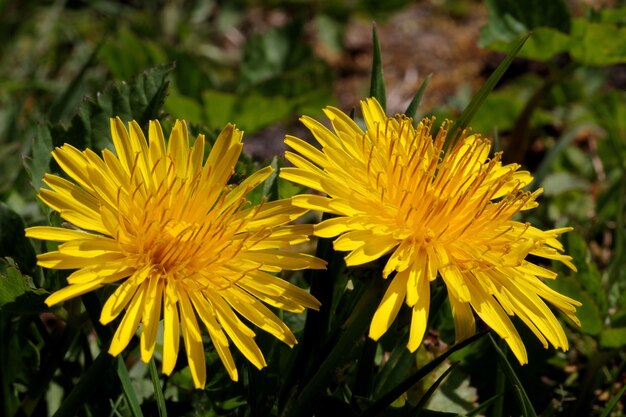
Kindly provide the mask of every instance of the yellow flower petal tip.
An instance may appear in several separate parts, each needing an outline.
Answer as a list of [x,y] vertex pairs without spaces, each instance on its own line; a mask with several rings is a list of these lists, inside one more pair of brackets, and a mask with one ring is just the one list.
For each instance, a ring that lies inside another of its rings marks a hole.
[[391,282],[371,322],[370,337],[377,340],[388,330],[403,303],[413,309],[408,347],[414,352],[422,341],[427,325],[431,282],[440,277],[447,287],[458,341],[475,333],[475,314],[505,339],[521,363],[528,361],[524,345],[509,316],[518,316],[544,344],[567,350],[568,345],[563,328],[545,302],[550,304],[577,323],[575,312],[580,303],[552,290],[542,279],[554,279],[557,274],[527,259],[528,255],[559,261],[575,271],[571,258],[565,254],[557,238],[571,227],[544,231],[513,219],[519,212],[534,208],[540,192],[530,193],[522,189],[533,180],[518,164],[502,165],[500,152],[491,156],[491,142],[477,134],[462,135],[455,145],[445,151],[444,146],[450,123],[445,121],[437,132],[433,132],[433,119],[424,119],[415,126],[410,118],[400,115],[389,118],[374,98],[360,102],[365,125],[363,130],[340,110],[330,107],[324,111],[332,123],[332,130],[307,116],[301,119],[322,149],[317,148],[298,138],[288,137],[285,142],[294,152],[287,152],[287,159],[295,166],[281,170],[282,177],[327,195],[297,196],[294,201],[299,207],[331,213],[336,216],[315,226],[315,234],[326,238],[335,237],[334,249],[347,252],[347,265],[360,265],[389,255],[382,277],[390,277]]
[[158,323],[163,320],[163,372],[169,374],[175,367],[182,337],[195,386],[202,389],[206,380],[205,356],[201,333],[208,334],[230,377],[236,381],[238,374],[230,349],[232,344],[258,368],[265,366],[263,355],[255,342],[250,323],[292,346],[296,342],[290,330],[266,305],[294,312],[319,307],[319,302],[307,292],[271,273],[285,269],[323,268],[326,264],[317,258],[288,249],[293,245],[307,241],[313,227],[288,224],[307,211],[284,199],[253,206],[246,200],[247,193],[263,182],[273,170],[266,167],[235,186],[227,185],[242,150],[242,132],[229,124],[222,130],[205,161],[205,139],[201,134],[191,146],[185,121],[176,121],[167,142],[158,121],[149,122],[148,139],[134,120],[126,126],[118,117],[110,123],[115,152],[104,150],[101,157],[90,150],[81,151],[67,144],[53,150],[52,155],[71,180],[47,174],[44,181],[49,188],[40,190],[39,198],[51,208],[57,211],[72,228],[50,227],[33,227],[26,230],[28,237],[61,242],[57,251],[39,255],[39,266],[56,269],[77,269],[68,278],[69,285],[46,298],[47,305],[53,305],[108,285],[116,286],[104,305],[100,320],[107,324],[122,316],[108,351],[118,355],[139,332],[142,360],[148,361],[155,351]]

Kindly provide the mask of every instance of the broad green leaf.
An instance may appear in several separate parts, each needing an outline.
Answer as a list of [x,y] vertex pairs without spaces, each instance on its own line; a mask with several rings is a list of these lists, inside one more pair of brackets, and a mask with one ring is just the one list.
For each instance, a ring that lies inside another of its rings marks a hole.
[[547,175],[543,182],[544,196],[555,196],[572,190],[585,191],[590,191],[591,185],[587,180],[569,172],[558,172]]
[[[572,44],[572,40],[569,35],[555,29],[547,27],[540,27],[532,30],[532,35],[526,44],[519,52],[518,57],[545,62],[549,61],[557,55],[568,51]],[[500,40],[495,41],[488,45],[490,49],[503,52],[508,50],[510,43],[509,41]]]
[[603,348],[614,348],[618,349],[622,348],[626,346],[626,327],[620,327],[618,328],[611,328],[603,330],[600,334],[599,345]]
[[202,93],[203,104],[207,122],[211,128],[220,129],[224,127],[227,123],[231,122],[239,124],[239,121],[233,117],[234,109],[237,101],[237,97],[235,94],[213,90],[207,90]]
[[166,55],[156,43],[146,39],[142,39],[136,34],[124,25],[120,25],[116,33],[111,38],[110,36],[100,50],[98,55],[99,59],[111,72],[115,79],[122,80],[128,79],[139,73],[144,69],[167,61]]
[[284,119],[290,116],[292,112],[292,105],[287,98],[280,96],[271,97],[271,96],[254,95],[243,97],[237,104],[236,112],[233,116],[237,123],[237,126],[249,134],[253,133],[271,124]]
[[33,284],[30,278],[23,276],[16,268],[9,266],[4,271],[0,271],[0,310],[16,314],[31,314],[40,313],[48,308],[43,302],[47,296],[47,292],[41,289],[35,289]]
[[579,319],[581,323],[580,332],[591,335],[597,335],[603,330],[603,315],[595,301],[589,293],[582,289],[576,275],[571,277],[559,277],[554,280],[549,280],[545,281],[549,287],[558,292],[574,299],[582,303],[582,306],[577,307],[576,315]]
[[611,23],[599,23],[586,21],[585,19],[579,18],[574,20],[572,31],[572,47],[570,52],[573,59],[585,65],[599,66],[603,66],[622,63],[626,63],[626,27],[622,27]]
[[521,2],[514,0],[487,0],[489,19],[487,25],[481,30],[480,45],[488,48],[496,41],[510,42],[527,32],[541,27],[552,28],[566,34],[570,32],[571,18],[568,7],[564,0],[552,0],[548,1],[538,0],[528,0]]
[[191,123],[201,124],[206,122],[204,110],[201,104],[192,98],[180,95],[169,95],[164,106],[166,112],[170,114],[173,118],[178,119],[185,120]]
[[50,171],[50,165],[51,158],[49,154],[53,148],[68,143],[80,149],[90,148],[95,151],[112,147],[112,142],[110,134],[110,118],[118,116],[125,122],[135,119],[142,127],[147,127],[148,120],[159,119],[169,83],[167,77],[174,67],[172,63],[147,70],[128,82],[116,82],[97,95],[95,99],[86,99],[76,115],[72,119],[69,127],[65,127],[59,124],[40,126],[33,145],[33,158],[27,162],[27,167],[31,174],[33,186],[37,189],[41,188],[43,174]]

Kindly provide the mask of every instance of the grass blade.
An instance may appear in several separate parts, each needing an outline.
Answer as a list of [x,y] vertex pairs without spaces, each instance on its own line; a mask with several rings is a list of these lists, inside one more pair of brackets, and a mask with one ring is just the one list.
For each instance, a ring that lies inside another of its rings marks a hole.
[[143,416],[135,391],[127,369],[124,361],[121,355],[117,357],[117,373],[122,385],[122,390],[126,399],[132,415],[134,417],[143,417]]
[[154,388],[154,393],[157,406],[160,417],[167,417],[167,411],[164,397],[157,368],[155,363],[154,358],[151,358],[149,364],[149,369],[150,375]]
[[502,396],[500,395],[496,395],[485,401],[480,405],[467,413],[466,413],[464,417],[472,417],[480,414],[482,411],[487,409]]
[[446,148],[449,149],[454,146],[464,129],[466,129],[473,118],[487,97],[491,92],[499,81],[531,34],[530,32],[517,41],[511,50],[494,71],[480,89],[474,96],[468,105],[464,110],[461,115],[448,132],[446,139]]
[[505,354],[500,348],[497,343],[490,334],[489,338],[496,352],[500,366],[504,373],[513,386],[515,392],[519,402],[519,404],[522,409],[522,415],[525,417],[537,417],[531,402],[522,385],[519,379],[515,373]]
[[618,403],[626,391],[626,385],[622,387],[622,388],[615,397],[613,397],[609,403],[607,405],[600,416],[601,417],[608,417],[613,409]]
[[421,368],[414,374],[410,376],[376,400],[362,415],[362,417],[372,417],[377,415],[386,408],[405,392],[411,388],[416,383],[435,369],[449,357],[453,353],[472,343],[485,335],[486,331],[474,335],[453,346],[445,352]]
[[373,38],[373,50],[372,71],[370,89],[370,97],[376,98],[379,102],[384,111],[386,108],[386,93],[383,73],[382,54],[378,36],[377,33],[375,23],[372,28]]
[[446,378],[458,364],[458,361],[450,365],[437,379],[429,388],[420,399],[416,406],[414,408],[416,412],[415,416],[417,417],[421,415],[423,410],[427,403],[442,383]]
[[405,112],[405,115],[412,118],[417,119],[417,110],[421,101],[423,95],[428,85],[431,78],[432,74],[426,75],[426,77],[407,108]]

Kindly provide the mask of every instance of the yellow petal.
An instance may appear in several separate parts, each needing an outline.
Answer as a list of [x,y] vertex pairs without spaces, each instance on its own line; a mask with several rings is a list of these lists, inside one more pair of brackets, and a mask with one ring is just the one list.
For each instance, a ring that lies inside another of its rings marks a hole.
[[180,338],[180,328],[179,315],[177,305],[178,298],[177,293],[176,284],[169,281],[165,288],[165,296],[163,302],[164,318],[163,327],[164,331],[163,344],[163,357],[162,372],[167,375],[170,375],[176,364],[178,354]]
[[108,351],[111,355],[116,356],[121,353],[128,344],[136,331],[141,317],[143,304],[146,292],[149,283],[144,281],[135,294],[130,303],[122,320],[113,337]]
[[406,293],[406,285],[408,277],[408,271],[403,271],[394,277],[385,293],[381,302],[373,316],[369,332],[369,337],[376,341],[387,331],[395,319],[400,308],[404,300]]

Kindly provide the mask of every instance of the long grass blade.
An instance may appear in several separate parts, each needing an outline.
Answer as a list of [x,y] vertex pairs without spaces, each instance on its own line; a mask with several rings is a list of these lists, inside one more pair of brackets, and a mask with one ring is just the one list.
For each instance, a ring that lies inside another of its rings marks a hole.
[[154,358],[151,358],[149,364],[149,370],[154,389],[154,393],[158,411],[160,417],[167,417],[167,411],[164,397],[157,368],[155,363]]
[[525,417],[537,417],[531,402],[522,385],[506,356],[491,335],[488,336],[496,352],[501,368],[511,384],[512,384],[517,397],[519,404],[522,409],[522,415]]
[[412,118],[417,119],[417,111],[422,98],[425,91],[430,81],[432,74],[428,74],[423,81],[420,87],[413,98],[406,110],[405,115]]
[[123,392],[133,417],[144,417],[140,407],[134,388],[127,369],[122,356],[117,356],[117,373],[122,385],[122,390]]
[[599,416],[602,417],[608,417],[612,411],[618,403],[626,391],[626,385],[621,389],[616,396],[611,399],[602,412],[603,413]]
[[373,26],[372,32],[373,34],[373,52],[372,69],[370,89],[370,97],[376,98],[384,110],[386,110],[386,93],[383,73],[382,54],[375,24]]
[[362,415],[362,417],[372,417],[377,415],[386,408],[405,392],[411,388],[416,383],[435,369],[449,357],[453,353],[474,342],[485,335],[486,331],[474,335],[455,345],[439,356],[421,368],[415,373],[407,378],[383,395],[370,406]]
[[532,33],[528,33],[522,37],[516,42],[511,50],[494,71],[473,98],[449,131],[446,138],[446,148],[452,148],[464,129],[468,127],[471,121],[487,97],[497,84],[513,61],[513,60]]
[[429,388],[420,399],[415,408],[416,412],[415,416],[417,417],[422,415],[422,412],[427,403],[434,394],[441,384],[458,364],[458,361],[450,365],[437,379]]

